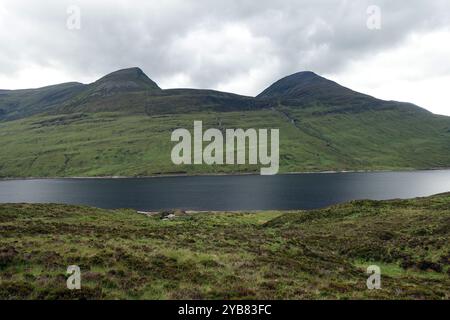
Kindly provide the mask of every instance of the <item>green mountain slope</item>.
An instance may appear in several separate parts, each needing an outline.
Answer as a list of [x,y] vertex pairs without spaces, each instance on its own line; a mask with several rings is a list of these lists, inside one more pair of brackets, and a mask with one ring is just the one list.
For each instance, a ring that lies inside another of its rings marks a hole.
[[86,86],[80,83],[66,83],[37,89],[15,90],[0,90],[0,121],[12,120],[29,116],[49,111],[61,104],[74,97],[85,89]]
[[170,154],[173,144],[170,140],[171,132],[177,128],[192,128],[194,120],[202,120],[205,128],[280,128],[280,172],[338,170],[408,169],[450,167],[450,117],[435,115],[412,104],[381,100],[350,90],[311,72],[302,72],[280,80],[255,98],[209,90],[181,89],[162,90],[138,68],[117,71],[89,85],[66,84],[34,90],[0,91],[0,177],[51,176],[132,176],[171,173],[204,173],[259,172],[259,166],[208,166],[204,165],[176,166],[171,163]]

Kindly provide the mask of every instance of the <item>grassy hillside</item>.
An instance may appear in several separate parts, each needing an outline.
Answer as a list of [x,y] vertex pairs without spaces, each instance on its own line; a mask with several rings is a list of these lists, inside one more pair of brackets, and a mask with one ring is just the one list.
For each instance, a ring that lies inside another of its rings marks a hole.
[[194,120],[202,120],[205,128],[280,128],[280,172],[343,170],[416,169],[450,167],[450,117],[438,116],[411,104],[379,100],[343,87],[311,72],[301,72],[278,81],[256,98],[209,90],[180,89],[162,90],[138,68],[116,71],[87,86],[73,83],[32,90],[0,91],[0,177],[103,176],[142,176],[172,173],[203,173],[258,172],[259,166],[174,166],[169,158],[174,144],[169,141],[172,131],[177,128],[192,128]]
[[[174,220],[163,220],[159,215],[150,217],[128,210],[109,211],[91,208],[60,205],[0,205],[0,299],[57,299],[80,298],[177,299],[344,299],[352,298],[377,299],[450,299],[450,248],[448,240],[450,235],[450,193],[412,200],[378,201],[356,201],[315,211],[279,212],[187,214],[179,212]],[[75,292],[66,289],[66,267],[74,264],[79,265],[82,272],[82,290]],[[370,291],[366,287],[366,267],[374,264],[381,267],[381,290]]]
[[0,90],[0,121],[12,120],[43,113],[48,112],[52,110],[68,100],[73,98],[84,90],[86,86],[80,83],[76,83],[74,82],[50,86],[37,89],[15,90]]
[[448,118],[425,114],[418,116],[409,116],[407,112],[401,113],[388,110],[374,112],[368,111],[362,114],[328,114],[318,117],[313,114],[320,108],[298,109],[284,107],[256,111],[210,112],[147,116],[149,115],[129,115],[121,113],[81,113],[51,116],[36,116],[14,121],[0,123],[0,177],[53,176],[142,176],[166,173],[211,173],[260,171],[256,166],[174,166],[169,156],[174,145],[170,140],[171,132],[178,127],[193,128],[193,120],[203,120],[205,128],[213,127],[228,128],[280,128],[280,172],[364,169],[403,169],[450,167],[450,122]]

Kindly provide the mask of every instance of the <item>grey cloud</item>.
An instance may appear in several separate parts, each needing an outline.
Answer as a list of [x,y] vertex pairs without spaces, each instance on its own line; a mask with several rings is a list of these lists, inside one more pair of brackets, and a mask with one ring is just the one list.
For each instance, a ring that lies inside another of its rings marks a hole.
[[[344,68],[348,62],[398,45],[411,33],[431,30],[450,24],[450,3],[444,0],[428,1],[412,0],[405,2],[384,0],[372,1],[326,1],[322,0],[308,1],[293,0],[279,1],[237,1],[185,0],[163,1],[81,1],[55,0],[37,3],[17,0],[4,0],[0,6],[0,39],[3,44],[0,50],[0,72],[11,76],[31,63],[60,69],[76,78],[96,77],[123,67],[139,66],[155,81],[167,81],[179,74],[189,75],[189,86],[212,88],[228,83],[241,76],[259,70],[260,78],[248,89],[254,94],[281,76],[303,70],[311,70],[321,73],[332,73]],[[382,30],[372,32],[366,28],[366,8],[374,3],[382,9]],[[71,31],[66,28],[66,8],[71,4],[81,7],[82,29],[77,31]],[[230,52],[223,58],[219,52]],[[233,37],[233,30],[239,31]]]

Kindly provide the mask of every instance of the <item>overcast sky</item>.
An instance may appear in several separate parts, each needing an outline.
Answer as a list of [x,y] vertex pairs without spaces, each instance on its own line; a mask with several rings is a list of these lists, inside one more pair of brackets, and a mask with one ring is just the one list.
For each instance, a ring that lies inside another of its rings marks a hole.
[[[255,95],[279,78],[302,70],[311,70],[351,88],[380,98],[412,102],[436,113],[450,115],[450,0],[413,0],[403,1],[381,0],[310,0],[265,1],[227,0],[102,1],[60,0],[34,1],[0,0],[0,88],[7,89],[38,87],[67,81],[92,82],[103,75],[121,68],[138,66],[163,88],[186,87],[218,89],[248,95]],[[77,28],[77,7],[80,11],[80,29]],[[379,20],[377,11],[373,4],[380,9]]]

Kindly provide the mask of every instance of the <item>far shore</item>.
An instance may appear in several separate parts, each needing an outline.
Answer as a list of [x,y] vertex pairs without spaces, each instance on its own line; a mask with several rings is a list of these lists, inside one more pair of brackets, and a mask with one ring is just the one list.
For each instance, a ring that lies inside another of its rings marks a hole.
[[[259,176],[259,172],[232,172],[230,173],[189,173],[183,174],[179,173],[169,174],[161,174],[145,176],[71,176],[49,177],[0,177],[0,181],[25,180],[46,180],[69,179],[77,180],[86,179],[126,179],[149,178],[179,177],[203,177],[212,176],[210,177],[219,176]],[[391,170],[393,169],[379,170],[343,170],[315,171],[293,172],[283,172],[276,175],[289,175],[312,174],[328,174],[351,173],[372,173],[395,172],[407,172],[430,171],[450,170],[450,167],[445,167],[443,168],[400,169]]]

